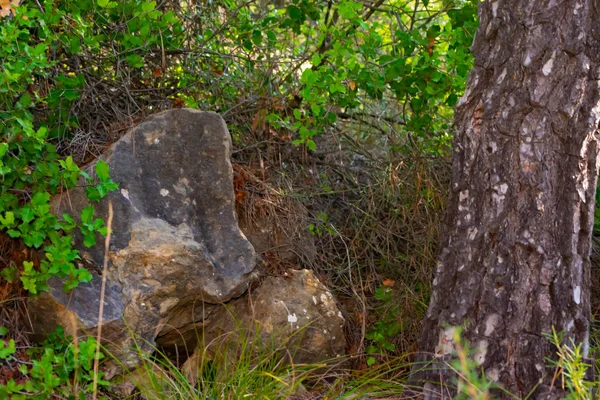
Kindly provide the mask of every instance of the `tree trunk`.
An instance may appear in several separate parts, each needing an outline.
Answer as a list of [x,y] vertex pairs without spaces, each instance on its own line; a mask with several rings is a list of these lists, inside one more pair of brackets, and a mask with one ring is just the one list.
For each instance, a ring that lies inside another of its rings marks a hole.
[[419,376],[430,381],[425,387],[440,396],[441,390],[434,382],[451,385],[451,374],[446,362],[452,358],[456,348],[452,335],[455,327],[467,325],[461,336],[479,350],[474,354],[479,370],[517,396],[525,396],[535,389],[533,398],[554,398],[560,394],[560,380],[552,385],[553,370],[545,359],[556,353],[544,335],[555,328],[582,345],[587,357],[589,345],[590,309],[590,252],[598,168],[598,123],[600,119],[600,0],[487,0],[479,4],[480,25],[472,47],[476,63],[468,79],[466,92],[456,108],[452,183],[445,223],[445,234],[436,269],[430,306],[423,326],[418,361],[433,361],[433,368]]

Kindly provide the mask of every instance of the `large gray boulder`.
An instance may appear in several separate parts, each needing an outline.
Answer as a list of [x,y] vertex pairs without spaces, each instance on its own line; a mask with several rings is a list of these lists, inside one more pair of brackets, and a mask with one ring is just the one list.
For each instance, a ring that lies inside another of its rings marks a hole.
[[[246,291],[255,263],[254,250],[239,228],[235,211],[231,162],[231,138],[223,120],[218,114],[187,109],[173,109],[155,115],[133,129],[109,149],[101,158],[110,166],[111,178],[120,185],[118,191],[111,193],[95,205],[96,216],[106,218],[109,200],[114,210],[104,314],[103,336],[121,351],[129,344],[147,348],[153,346],[158,335],[187,341],[178,331],[202,322],[212,306],[242,295]],[[82,334],[93,333],[97,325],[101,279],[97,276],[91,283],[81,285],[69,294],[63,294],[61,281],[50,280],[51,291],[29,302],[36,333],[44,334],[54,329],[54,325],[73,321]],[[78,188],[53,199],[54,212],[61,216],[65,211],[76,218],[89,203],[83,188]],[[75,244],[87,262],[99,270],[103,263],[104,241],[100,236],[95,246],[89,249],[83,246],[82,238],[75,236]],[[87,170],[91,175],[92,165]]]

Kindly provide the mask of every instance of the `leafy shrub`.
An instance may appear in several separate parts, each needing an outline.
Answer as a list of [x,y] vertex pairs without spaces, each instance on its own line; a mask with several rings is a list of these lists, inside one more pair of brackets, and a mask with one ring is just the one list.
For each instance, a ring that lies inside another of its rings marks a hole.
[[[4,385],[0,385],[0,397],[15,399],[46,399],[55,396],[61,396],[67,398],[85,398],[85,393],[91,391],[91,385],[93,381],[93,365],[96,349],[96,340],[90,337],[84,340],[73,342],[73,338],[64,336],[64,331],[60,327],[42,343],[41,347],[35,348],[29,351],[32,361],[30,368],[25,364],[20,364],[19,371],[24,377],[19,384],[13,378]],[[10,340],[8,347],[13,346],[12,352],[0,350],[0,361],[8,359],[14,351],[14,341]],[[109,384],[100,379],[98,384],[103,385]],[[6,344],[3,340],[0,344]],[[100,358],[105,357],[101,353]]]

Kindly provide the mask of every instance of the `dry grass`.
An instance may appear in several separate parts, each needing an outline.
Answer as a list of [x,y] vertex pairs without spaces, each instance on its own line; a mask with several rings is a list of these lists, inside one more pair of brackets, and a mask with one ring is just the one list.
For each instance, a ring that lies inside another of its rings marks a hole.
[[[360,353],[364,348],[364,334],[392,307],[401,317],[402,333],[394,339],[397,351],[389,356],[413,352],[420,330],[420,322],[427,308],[431,276],[438,250],[437,246],[449,175],[449,163],[442,160],[433,161],[420,157],[396,157],[384,149],[384,156],[376,157],[348,135],[328,135],[321,140],[317,151],[309,154],[286,143],[269,143],[238,151],[234,157],[239,164],[235,167],[238,214],[242,223],[275,225],[279,232],[308,232],[310,227],[312,244],[307,247],[306,240],[293,250],[301,255],[307,253],[306,249],[314,247],[316,257],[301,257],[293,267],[312,268],[325,284],[335,292],[348,322],[348,334],[351,344],[350,353]],[[373,298],[374,290],[384,282],[393,282],[393,304],[380,304]],[[267,273],[276,273],[281,270],[281,257],[272,253],[267,258]]]
[[[27,311],[26,302],[26,294],[18,281],[10,283],[0,277],[0,327],[8,328],[8,334],[1,339],[14,339],[17,350],[14,358],[0,361],[0,384],[5,384],[8,380],[13,379],[17,382],[21,382],[24,378],[18,371],[18,366],[22,363],[28,363],[30,359],[26,351],[32,346],[28,336],[31,332],[31,325]],[[3,233],[0,237],[0,272],[9,267],[21,267],[24,260],[29,260],[32,255],[30,250],[16,240],[11,239]]]

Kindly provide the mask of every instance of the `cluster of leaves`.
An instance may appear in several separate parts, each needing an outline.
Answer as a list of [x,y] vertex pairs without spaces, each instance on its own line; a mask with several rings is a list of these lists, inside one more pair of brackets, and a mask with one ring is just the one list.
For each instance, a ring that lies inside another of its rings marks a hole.
[[[91,385],[93,381],[93,365],[96,352],[96,340],[92,337],[74,343],[72,337],[65,337],[63,329],[59,327],[40,346],[29,350],[32,361],[31,365],[19,364],[19,372],[23,377],[17,381],[11,379],[5,384],[0,386],[0,398],[25,399],[45,399],[57,396],[68,398],[85,398],[85,393],[91,392]],[[0,339],[0,362],[11,359],[15,351],[14,341],[12,339],[7,342]],[[107,381],[98,380],[100,385],[107,385]],[[4,329],[0,334],[4,335],[8,332]],[[101,353],[100,358],[105,357]]]
[[315,236],[322,236],[327,233],[331,235],[335,235],[336,233],[334,227],[330,224],[329,219],[329,215],[326,213],[319,213],[316,217],[317,220],[315,224],[311,224],[307,227],[310,233]]
[[[209,107],[233,114],[243,103],[251,101],[258,105],[250,127],[252,131],[295,132],[295,144],[304,143],[311,151],[317,147],[313,137],[324,132],[341,118],[363,121],[374,116],[388,122],[392,130],[405,145],[407,134],[415,137],[419,149],[437,153],[445,151],[448,142],[452,109],[463,90],[472,59],[468,49],[476,27],[476,2],[457,0],[414,2],[384,2],[381,8],[373,9],[358,1],[307,1],[293,0],[285,7],[269,8],[257,19],[260,10],[223,4],[221,11],[227,15],[226,21],[203,32],[201,44],[209,48],[210,58],[199,57],[182,65],[184,73],[181,82],[191,83],[185,76],[202,78],[197,91],[191,88],[185,99],[188,105]],[[228,85],[218,85],[218,96],[205,94],[204,87],[215,87],[214,81]],[[232,28],[217,41],[211,39],[225,26]],[[381,109],[382,105],[399,104],[384,112],[371,112],[372,107]],[[215,73],[203,76],[199,69]]]
[[384,311],[380,313],[381,317],[372,328],[367,331],[365,337],[370,342],[366,349],[368,355],[367,364],[369,367],[373,365],[377,362],[377,356],[396,351],[396,346],[393,342],[393,338],[402,331],[402,321],[399,308],[394,299],[392,287],[395,282],[388,279],[380,286],[375,289],[375,299],[379,302],[380,306]]
[[[310,59],[311,66],[303,70],[299,89],[302,99],[301,107],[294,110],[295,127],[299,135],[297,142],[304,141],[310,149],[316,147],[311,139],[339,117],[360,117],[366,113],[365,102],[382,100],[387,97],[389,103],[398,102],[399,106],[388,120],[426,143],[419,149],[438,152],[443,150],[449,135],[448,121],[459,94],[464,90],[464,83],[471,64],[471,57],[467,50],[475,28],[476,10],[474,4],[465,4],[457,10],[449,10],[453,2],[430,4],[424,1],[424,9],[419,9],[417,4],[406,3],[397,10],[405,17],[398,17],[395,23],[388,23],[383,15],[374,15],[359,2],[343,1],[334,6],[332,12],[338,16],[336,22],[305,26],[306,37],[315,37],[314,53]],[[420,21],[422,15],[427,17]]]
[[592,366],[586,363],[583,347],[581,343],[576,345],[572,338],[567,341],[563,332],[557,332],[553,326],[552,333],[544,334],[548,340],[556,349],[556,355],[557,359],[547,359],[548,363],[556,368],[557,373],[562,374],[561,381],[563,389],[567,389],[569,393],[565,398],[568,399],[585,400],[594,398],[594,390],[598,387],[598,382],[592,382],[587,380],[588,372]]

